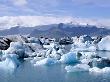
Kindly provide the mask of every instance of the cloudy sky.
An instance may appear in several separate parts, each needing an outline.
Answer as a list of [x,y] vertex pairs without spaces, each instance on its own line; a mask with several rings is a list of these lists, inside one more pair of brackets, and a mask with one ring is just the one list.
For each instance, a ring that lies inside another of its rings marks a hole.
[[108,18],[106,19],[110,18],[110,0],[0,0],[0,16],[16,16],[20,15],[18,16],[35,15],[41,15],[45,16],[49,15],[56,16],[70,16],[86,18]]

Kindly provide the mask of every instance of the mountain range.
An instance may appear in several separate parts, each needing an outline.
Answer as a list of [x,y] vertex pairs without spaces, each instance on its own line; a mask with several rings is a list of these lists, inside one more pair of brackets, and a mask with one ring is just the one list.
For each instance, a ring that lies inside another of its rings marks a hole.
[[80,25],[68,24],[60,23],[58,24],[42,25],[41,26],[29,27],[24,27],[18,26],[10,28],[11,29],[0,30],[0,34],[1,36],[12,35],[16,35],[18,34],[31,36],[35,37],[39,37],[43,36],[44,37],[57,38],[66,37],[79,36],[83,35],[98,36],[105,36],[110,34],[110,29],[104,28],[100,28],[96,26],[90,25]]

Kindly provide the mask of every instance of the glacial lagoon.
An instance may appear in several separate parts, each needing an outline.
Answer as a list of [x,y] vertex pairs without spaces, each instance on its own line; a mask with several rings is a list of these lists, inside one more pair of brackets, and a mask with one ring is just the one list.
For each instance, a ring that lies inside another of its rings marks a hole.
[[[67,66],[67,64],[56,64],[47,66],[43,65],[45,66],[33,66],[33,65],[29,60],[27,61],[26,61],[19,66],[18,68],[13,71],[4,70],[0,69],[0,82],[110,82],[110,75],[108,74],[100,74],[96,73],[84,72],[75,72],[67,73],[65,69],[65,66]],[[98,55],[103,56],[110,57],[110,52],[104,51],[98,51],[98,53],[97,51]]]

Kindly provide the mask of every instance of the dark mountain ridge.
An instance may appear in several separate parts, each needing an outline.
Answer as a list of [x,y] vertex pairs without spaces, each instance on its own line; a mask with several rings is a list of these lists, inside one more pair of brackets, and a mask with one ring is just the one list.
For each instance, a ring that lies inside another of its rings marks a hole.
[[0,36],[13,35],[21,34],[22,35],[27,35],[35,37],[39,37],[43,36],[44,37],[57,38],[66,37],[79,36],[83,35],[98,36],[103,36],[110,35],[110,29],[103,28],[99,28],[96,26],[89,25],[83,26],[85,25],[81,25],[67,24],[62,23],[58,24],[44,25],[41,26],[31,27],[22,27],[18,26],[10,28],[11,29],[0,30]]

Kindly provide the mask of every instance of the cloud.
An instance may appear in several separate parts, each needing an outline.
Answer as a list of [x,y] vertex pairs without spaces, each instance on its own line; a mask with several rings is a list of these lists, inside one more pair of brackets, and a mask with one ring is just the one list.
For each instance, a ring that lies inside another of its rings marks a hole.
[[[9,0],[9,5],[9,6],[13,7],[8,9],[11,10],[12,13],[23,15],[34,15],[45,14],[43,15],[48,14],[54,14],[52,13],[59,10],[55,8],[58,6],[59,6],[59,1],[57,0]],[[4,4],[8,5],[5,1]],[[4,0],[7,1],[8,1],[8,0]],[[60,12],[62,12],[61,10]]]
[[[108,17],[110,18],[109,14],[110,10],[109,12],[110,4],[110,0],[0,0],[0,16],[10,15],[14,16],[12,15],[20,15],[18,16],[27,15],[56,15],[54,16],[58,15],[59,17],[59,15],[63,16],[67,15],[71,16],[84,17]],[[102,7],[108,7],[106,8],[100,8]],[[1,6],[1,5],[5,5],[6,6]],[[93,13],[94,12],[96,13]]]
[[72,0],[73,4],[77,5],[90,6],[105,7],[110,7],[110,0]]
[[23,6],[28,4],[28,1],[26,0],[9,0],[16,6]]
[[[21,26],[32,27],[40,25],[41,25],[56,24],[61,22],[65,23],[71,21],[72,20],[71,17],[62,17],[48,16],[2,16],[4,17],[0,17],[0,28],[5,29],[13,27],[19,24]],[[30,22],[31,21],[33,22]]]
[[12,12],[14,9],[13,7],[2,4],[0,4],[0,16],[4,16],[8,14],[9,15],[14,15],[16,13]]
[[[0,27],[1,29],[5,29],[13,27],[19,24],[20,26],[31,27],[37,26],[40,25],[56,24],[61,23],[68,23],[73,22],[73,24],[79,24],[84,25],[88,24],[91,25],[95,25],[101,27],[103,26],[109,28],[110,30],[109,26],[110,28],[110,19],[106,20],[108,19],[101,19],[103,20],[99,19],[94,19],[80,18],[76,18],[69,16],[59,16],[61,17],[57,16],[2,16],[4,17],[0,17]],[[30,22],[31,21],[33,22]]]
[[[52,6],[50,7],[55,7],[59,5],[59,1],[61,0],[38,0],[36,1],[35,1],[37,5],[39,5],[45,7]],[[40,4],[37,4],[38,3]]]

